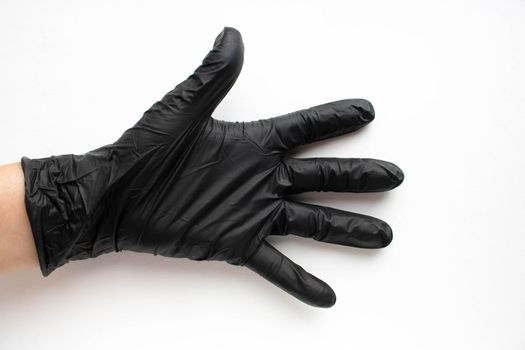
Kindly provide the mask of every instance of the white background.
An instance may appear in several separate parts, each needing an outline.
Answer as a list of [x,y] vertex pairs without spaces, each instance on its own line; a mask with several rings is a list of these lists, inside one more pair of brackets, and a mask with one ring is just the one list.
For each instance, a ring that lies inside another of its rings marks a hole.
[[235,87],[213,115],[219,119],[234,121],[274,116],[317,104],[350,97],[365,97],[375,104],[376,120],[360,132],[304,148],[299,156],[373,157],[396,162],[407,174],[403,186],[389,193],[372,195],[332,194],[308,194],[304,200],[376,216],[388,221],[394,229],[394,241],[388,248],[374,252],[320,243],[291,236],[272,239],[281,251],[335,288],[339,300],[331,310],[306,306],[246,269],[217,262],[195,262],[128,253],[110,254],[92,260],[70,263],[44,279],[37,270],[19,272],[0,277],[0,349],[14,349],[240,349],[525,349],[525,14],[525,0],[460,1],[238,1],[1,1],[0,9],[0,163],[18,161],[23,155],[35,158],[54,154],[83,153],[116,140],[151,104],[194,71],[225,24],[241,30],[246,47],[244,69]]

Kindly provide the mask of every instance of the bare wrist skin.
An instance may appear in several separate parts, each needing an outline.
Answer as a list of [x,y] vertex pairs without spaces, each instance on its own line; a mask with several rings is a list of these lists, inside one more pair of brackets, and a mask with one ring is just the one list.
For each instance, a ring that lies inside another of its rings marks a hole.
[[25,206],[24,189],[25,191],[24,176],[20,162],[0,165],[0,274],[1,274],[21,269],[38,267],[38,260],[33,237]]

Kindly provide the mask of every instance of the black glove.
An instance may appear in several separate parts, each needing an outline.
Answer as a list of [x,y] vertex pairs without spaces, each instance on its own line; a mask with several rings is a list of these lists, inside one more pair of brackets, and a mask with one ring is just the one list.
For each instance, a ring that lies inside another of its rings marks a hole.
[[153,105],[133,127],[129,129],[115,142],[82,155],[63,155],[40,159],[21,158],[25,181],[26,205],[44,277],[68,261],[95,257],[104,253],[124,250],[200,260],[221,260],[236,265],[245,265],[278,286],[306,303],[327,308],[335,303],[335,293],[327,284],[308,273],[270,245],[265,239],[270,234],[294,234],[326,242],[365,248],[379,248],[388,245],[392,238],[391,229],[384,221],[367,216],[293,201],[285,198],[289,194],[311,191],[363,192],[387,191],[397,186],[403,181],[403,172],[392,163],[370,159],[338,159],[332,158],[298,159],[286,157],[286,152],[298,146],[357,130],[374,119],[374,110],[367,100],[346,100],[329,103],[276,118],[251,122],[225,122],[211,118],[211,114],[232,86],[241,70],[244,49],[240,32],[226,27],[217,38],[213,47],[199,68],[187,79]]

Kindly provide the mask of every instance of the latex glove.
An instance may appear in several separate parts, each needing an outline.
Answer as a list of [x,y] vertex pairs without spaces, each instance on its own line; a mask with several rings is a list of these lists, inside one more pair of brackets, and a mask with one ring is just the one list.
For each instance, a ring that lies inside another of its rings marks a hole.
[[104,253],[124,250],[200,260],[221,260],[236,265],[245,265],[302,301],[316,306],[327,307],[335,304],[335,294],[327,284],[308,273],[269,244],[265,239],[269,235],[295,234],[326,242],[366,248],[378,248],[389,245],[393,232],[385,222],[368,216],[292,201],[286,195],[307,191],[370,192],[391,190],[403,181],[403,172],[392,163],[369,159],[337,159],[333,158],[299,159],[287,157],[285,153],[297,146],[350,132],[360,128],[374,119],[373,107],[365,100],[345,100],[330,103],[271,119],[248,122],[226,122],[213,119],[210,115],[232,86],[241,70],[244,49],[240,33],[234,28],[225,28],[216,39],[214,46],[194,73],[146,111],[141,119],[115,142],[82,155],[63,155],[40,159],[22,158],[26,190],[26,205],[35,240],[42,272],[45,276],[68,261],[95,257]]

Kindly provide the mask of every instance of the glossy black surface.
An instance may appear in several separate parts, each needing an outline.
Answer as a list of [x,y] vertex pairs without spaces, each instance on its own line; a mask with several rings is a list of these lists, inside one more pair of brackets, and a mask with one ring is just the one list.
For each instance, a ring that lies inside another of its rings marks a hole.
[[388,245],[392,239],[392,231],[386,223],[373,217],[292,201],[286,195],[308,191],[369,192],[390,190],[403,182],[403,172],[392,163],[371,159],[339,159],[333,158],[295,159],[287,156],[287,152],[295,147],[357,130],[375,119],[372,105],[366,100],[342,100],[299,111],[275,118],[244,123],[219,121],[211,117],[212,112],[233,85],[242,68],[244,47],[240,33],[232,28],[225,28],[199,68],[187,79],[153,105],[134,126],[130,128],[115,142],[82,155],[63,155],[40,159],[22,158],[26,189],[26,205],[34,235],[42,271],[45,276],[68,261],[95,257],[103,253],[125,250],[198,260],[221,260],[233,264],[246,266],[301,300],[312,305],[327,307],[335,303],[335,294],[328,285],[305,271],[266,242],[265,237],[274,234],[294,234],[332,243],[367,248],[379,248]]

